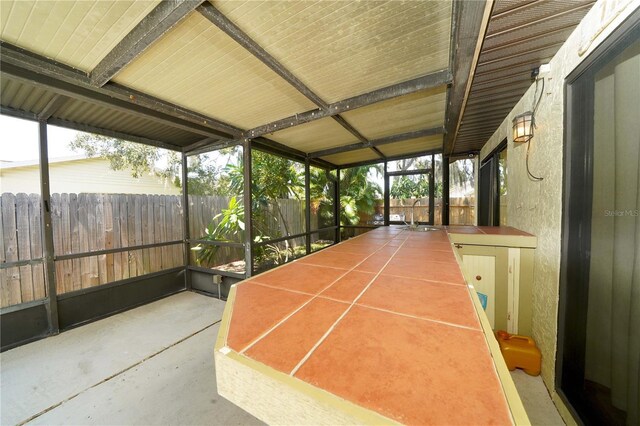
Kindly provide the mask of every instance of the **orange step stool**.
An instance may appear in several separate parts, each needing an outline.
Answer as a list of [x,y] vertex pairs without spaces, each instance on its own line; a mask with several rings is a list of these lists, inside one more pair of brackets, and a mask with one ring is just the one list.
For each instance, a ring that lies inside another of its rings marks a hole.
[[496,332],[496,336],[503,356],[507,365],[508,369],[512,371],[516,368],[522,369],[528,374],[534,376],[539,375],[541,370],[541,353],[532,338],[525,336],[513,335],[501,330]]

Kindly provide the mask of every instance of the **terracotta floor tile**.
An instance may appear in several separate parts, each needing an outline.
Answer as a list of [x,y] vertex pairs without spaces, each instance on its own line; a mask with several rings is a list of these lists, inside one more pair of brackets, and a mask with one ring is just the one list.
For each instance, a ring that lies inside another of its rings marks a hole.
[[483,232],[476,227],[474,226],[470,226],[454,225],[456,226],[451,226],[447,229],[448,233],[457,233],[478,234],[482,234]]
[[368,255],[373,253],[385,245],[383,244],[370,244],[365,242],[356,244],[357,243],[350,243],[346,242],[348,243],[340,244],[330,248],[332,252],[364,254]]
[[410,241],[403,247],[408,248],[417,248],[427,250],[443,251],[452,252],[452,246],[449,241],[422,241],[418,242]]
[[362,263],[355,268],[356,271],[361,271],[365,272],[378,273],[382,269],[392,256],[392,254],[388,253],[375,253],[370,257]]
[[303,263],[295,262],[284,267],[258,275],[253,278],[254,282],[266,284],[279,288],[304,292],[312,294],[318,293],[343,274],[347,272],[347,270],[305,264]]
[[331,250],[325,250],[310,256],[306,256],[299,260],[298,263],[313,264],[323,266],[329,266],[338,268],[351,269],[366,258],[368,254],[344,252],[335,252]]
[[415,248],[402,246],[395,257],[398,258],[409,258],[416,259],[419,261],[457,263],[455,256],[451,250],[447,251],[443,251],[431,250],[425,247]]
[[396,247],[400,246],[405,242],[405,238],[395,238],[391,240],[390,240],[387,246],[391,246]]
[[348,304],[337,302],[322,298],[316,298],[300,310],[245,352],[247,356],[285,373],[289,374],[299,362],[313,347],[329,328],[348,307]]
[[511,424],[510,414],[485,341],[481,332],[414,319],[355,306],[340,322],[328,337],[316,350],[296,374],[298,378],[405,424],[428,425]]
[[371,273],[352,271],[339,280],[326,290],[322,292],[319,296],[326,297],[349,303],[353,302],[353,301],[371,281],[375,276],[375,274]]
[[227,345],[237,352],[241,351],[251,342],[276,324],[283,318],[308,301],[312,297],[283,290],[274,289],[249,282],[238,285],[227,340]]
[[431,262],[425,259],[421,261],[417,258],[410,258],[395,256],[383,270],[382,274],[394,275],[398,276],[449,283],[456,284],[465,285],[465,281],[463,276],[457,263]]
[[[444,284],[401,277],[395,277],[380,275],[357,302],[359,304],[428,319],[446,322],[473,328],[480,329],[480,324],[469,294],[467,287]],[[392,293],[393,297],[389,297]]]

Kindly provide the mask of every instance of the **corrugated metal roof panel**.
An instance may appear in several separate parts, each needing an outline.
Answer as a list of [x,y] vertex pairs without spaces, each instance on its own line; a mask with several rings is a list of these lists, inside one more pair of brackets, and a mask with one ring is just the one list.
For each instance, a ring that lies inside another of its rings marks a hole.
[[[52,118],[127,134],[174,145],[183,146],[193,143],[205,137],[163,124],[142,117],[113,110],[87,102],[66,98],[52,116]],[[16,81],[3,75],[0,81],[0,103],[4,106],[16,110],[39,115],[56,94],[54,92]]]
[[31,0],[2,0],[0,16],[0,39],[87,72],[93,69],[106,54],[127,34],[158,4],[159,0],[132,1],[126,0],[85,1],[53,0],[41,1]]
[[181,146],[195,142],[204,138],[188,132],[142,118],[96,105],[81,101],[70,99],[54,114],[54,117],[73,122],[85,124],[92,126],[115,131]]
[[373,160],[379,158],[377,154],[370,149],[366,148],[367,149],[361,149],[322,157],[322,159],[330,162],[337,165],[342,165],[365,161]]
[[442,149],[443,143],[443,135],[435,135],[390,144],[382,145],[377,148],[386,156],[393,157],[402,155]]
[[374,139],[421,129],[437,127],[444,125],[444,120],[446,96],[446,87],[442,87],[422,91],[396,98],[344,113],[343,117],[367,138]]
[[2,105],[18,110],[33,112],[40,112],[55,95],[45,90],[25,85],[10,79],[3,76],[0,80],[0,93]]
[[309,87],[327,102],[334,102],[448,67],[452,1],[378,1],[344,2],[311,1],[297,2],[255,1],[225,1],[212,1],[216,7]]
[[356,138],[339,124],[331,118],[326,118],[311,122],[273,133],[270,138],[306,153],[348,144],[358,142]]
[[593,0],[496,0],[475,73],[471,89],[455,140],[454,153],[480,149],[530,86],[531,82],[531,71],[552,58],[593,4]]
[[118,83],[240,127],[251,128],[300,112],[313,109],[314,105],[279,76],[197,12],[193,12],[122,70],[113,80]]

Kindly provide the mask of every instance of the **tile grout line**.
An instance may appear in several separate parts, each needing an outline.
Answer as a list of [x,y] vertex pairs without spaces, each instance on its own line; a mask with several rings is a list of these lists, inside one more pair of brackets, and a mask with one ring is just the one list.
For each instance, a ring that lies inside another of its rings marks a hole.
[[362,304],[358,304],[358,306],[373,310],[384,312],[401,316],[418,320],[436,323],[442,325],[454,327],[474,331],[482,332],[481,328],[475,328],[459,324],[457,324],[445,321],[442,321],[430,318],[414,316],[414,315],[397,312],[382,308],[378,308],[373,306]]
[[[317,298],[318,298],[321,293],[325,291],[348,274],[355,271],[355,269],[388,244],[392,238],[390,240],[351,268],[331,282],[325,287],[312,296],[309,300],[289,314],[273,326],[252,341],[238,353],[243,355],[250,349],[290,318],[301,310]],[[281,290],[292,291],[287,289],[277,288]],[[308,295],[308,293],[299,292],[299,293]],[[310,265],[314,267],[319,265]],[[340,268],[332,268],[336,270]]]
[[290,376],[294,376],[297,372],[304,364],[318,347],[322,344],[335,328],[338,324],[350,311],[356,303],[369,288],[396,255],[399,250],[403,247],[404,243],[408,240],[408,235],[400,246],[399,245],[387,262],[382,266],[378,272],[352,302],[349,306],[331,326],[299,362],[289,374]]
[[46,408],[24,420],[17,423],[16,426],[21,426],[37,418],[58,407],[84,393],[102,384],[107,382],[120,375],[138,366],[164,352],[189,339],[221,322],[221,319],[220,319],[169,345],[133,364],[113,374],[90,386],[66,398],[61,401]]

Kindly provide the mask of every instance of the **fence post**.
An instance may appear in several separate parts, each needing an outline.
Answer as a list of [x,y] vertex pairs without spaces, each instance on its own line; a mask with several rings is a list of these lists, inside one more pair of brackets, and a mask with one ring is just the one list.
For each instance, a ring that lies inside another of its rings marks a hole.
[[244,182],[243,193],[245,228],[245,238],[244,242],[245,256],[245,275],[247,279],[253,275],[253,238],[252,213],[252,195],[251,191],[252,177],[252,166],[251,162],[252,158],[251,147],[251,141],[248,139],[243,139],[243,166]]
[[310,161],[308,157],[305,160],[305,219],[306,241],[306,253],[307,255],[311,253],[311,239],[310,228],[311,224],[310,199]]
[[43,250],[45,266],[45,279],[47,284],[48,296],[46,305],[49,318],[49,325],[51,334],[59,334],[59,325],[54,257],[53,234],[51,218],[51,205],[48,152],[47,127],[46,119],[38,121],[39,127],[40,182],[41,186],[41,212],[42,228],[44,245]]

